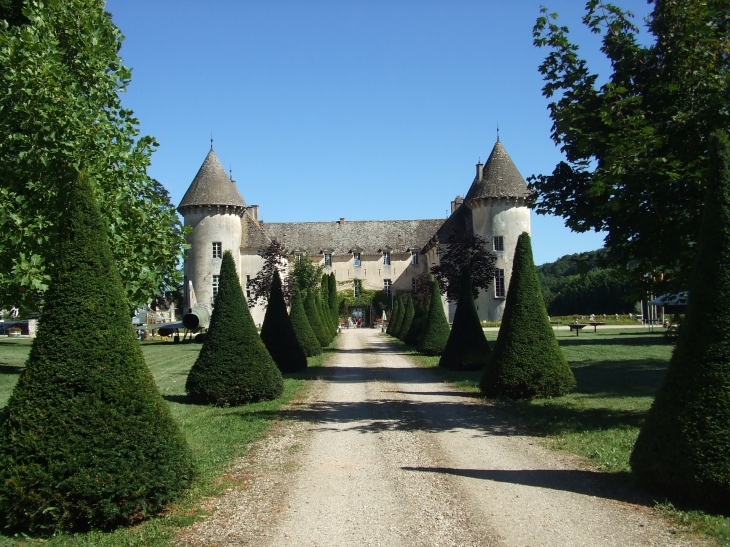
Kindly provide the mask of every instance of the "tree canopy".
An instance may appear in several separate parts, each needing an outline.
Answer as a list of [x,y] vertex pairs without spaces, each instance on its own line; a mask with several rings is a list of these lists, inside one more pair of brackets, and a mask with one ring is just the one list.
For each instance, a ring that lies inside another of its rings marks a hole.
[[477,234],[473,234],[469,223],[466,221],[462,223],[456,223],[448,241],[448,247],[441,257],[439,264],[431,268],[431,272],[449,301],[456,301],[459,297],[459,286],[463,267],[467,265],[472,275],[472,285],[473,299],[477,298],[480,290],[487,290],[494,278],[495,270],[496,256],[488,250],[488,243],[486,239]]
[[653,12],[646,18],[653,41],[650,45],[640,45],[631,14],[599,0],[589,0],[583,22],[594,33],[602,35],[602,51],[611,62],[612,70],[605,85],[597,86],[597,74],[591,73],[577,46],[570,41],[568,27],[557,25],[557,15],[544,9],[534,28],[534,44],[551,50],[539,69],[545,80],[543,95],[554,101],[549,104],[553,139],[566,156],[549,175],[530,176],[531,184],[539,193],[537,213],[561,215],[569,228],[579,232],[594,230],[607,232],[606,244],[611,262],[634,273],[636,281],[646,273],[656,273],[656,281],[669,281],[667,289],[685,289],[699,231],[698,221],[704,201],[708,163],[708,136],[716,129],[730,126],[730,11],[726,0],[655,0]]
[[120,96],[130,82],[131,72],[118,57],[123,38],[101,0],[4,0],[0,5],[0,74],[4,75],[0,98],[0,230],[0,305],[14,305],[34,309],[39,306],[56,263],[61,218],[66,208],[66,181],[58,176],[69,166],[89,173],[91,185],[95,190],[127,298],[132,305],[142,303],[180,281],[177,267],[184,243],[183,230],[165,188],[147,175],[150,157],[157,144],[153,137],[140,135],[138,123],[131,110],[121,107]]
[[[266,306],[268,303],[274,274],[277,270],[281,276],[285,273],[288,264],[286,251],[282,243],[275,239],[264,249],[259,250],[259,254],[264,260],[264,265],[257,275],[248,281],[247,288],[251,292],[247,303],[251,307],[255,306],[259,300],[263,301]],[[281,285],[281,289],[286,303],[290,303],[294,292],[293,288],[292,277],[288,276]]]

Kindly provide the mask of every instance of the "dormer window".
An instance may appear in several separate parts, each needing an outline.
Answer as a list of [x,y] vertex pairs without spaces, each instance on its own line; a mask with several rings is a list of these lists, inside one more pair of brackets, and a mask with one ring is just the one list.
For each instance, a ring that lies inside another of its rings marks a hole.
[[383,265],[390,265],[391,263],[391,256],[389,251],[384,251],[383,254]]
[[353,266],[357,267],[361,266],[361,253],[357,252],[353,252]]
[[328,253],[324,254],[324,265],[327,266],[331,267],[332,265],[332,254],[326,254]]
[[418,265],[419,263],[419,255],[418,251],[412,251],[411,254],[411,264],[414,265]]
[[295,253],[295,260],[298,264],[299,263],[302,261],[302,256],[304,256],[300,253]]
[[220,242],[213,242],[212,245],[212,256],[214,259],[217,258],[222,258],[222,243]]

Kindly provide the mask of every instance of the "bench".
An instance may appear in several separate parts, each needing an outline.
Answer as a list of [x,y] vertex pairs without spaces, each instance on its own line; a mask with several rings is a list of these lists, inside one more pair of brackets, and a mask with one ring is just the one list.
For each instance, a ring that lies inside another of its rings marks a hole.
[[581,324],[575,323],[573,324],[569,324],[570,331],[576,330],[576,336],[578,336],[581,329],[586,328],[584,327],[589,326],[586,324]]
[[587,324],[594,326],[594,333],[598,331],[596,331],[597,326],[601,325],[605,325],[607,323],[603,322],[596,321],[592,321]]

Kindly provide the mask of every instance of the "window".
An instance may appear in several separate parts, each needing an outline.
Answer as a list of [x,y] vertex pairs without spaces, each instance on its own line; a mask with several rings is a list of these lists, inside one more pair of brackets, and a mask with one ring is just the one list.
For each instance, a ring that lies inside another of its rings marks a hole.
[[391,260],[390,253],[389,251],[384,251],[383,254],[383,264],[385,265],[389,265],[391,264]]
[[504,251],[504,247],[503,236],[494,236],[493,239],[493,250],[496,251]]
[[443,252],[441,248],[440,247],[436,249],[436,256],[438,263],[440,263]]
[[222,243],[220,242],[214,242],[212,243],[213,251],[213,258],[222,258]]
[[302,254],[298,253],[299,254],[295,254],[295,259],[297,263],[300,263],[302,260]]
[[412,251],[411,254],[411,264],[414,265],[418,265],[419,263],[419,253],[416,251]]
[[247,299],[250,299],[251,295],[251,290],[248,288],[250,283],[251,278],[250,275],[246,275],[246,286],[247,290],[246,291],[246,295]]
[[495,297],[499,298],[503,298],[506,296],[505,285],[504,269],[497,269],[495,273]]
[[414,276],[414,278],[412,278],[412,292],[415,293],[417,292],[417,280]]
[[213,275],[212,278],[212,288],[213,296],[212,300],[213,304],[215,304],[215,300],[219,292],[220,275]]
[[332,255],[330,254],[324,254],[324,265],[327,266],[332,266]]
[[391,295],[392,282],[391,279],[384,279],[384,291],[387,297]]
[[353,253],[353,265],[358,267],[361,266],[361,254],[359,253]]
[[353,282],[354,292],[354,296],[357,298],[361,297],[361,280],[357,279],[356,278]]

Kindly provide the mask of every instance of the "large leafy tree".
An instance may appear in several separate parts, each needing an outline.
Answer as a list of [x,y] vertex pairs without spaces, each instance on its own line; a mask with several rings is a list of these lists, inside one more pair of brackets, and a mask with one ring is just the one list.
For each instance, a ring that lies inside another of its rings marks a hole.
[[486,290],[493,281],[495,270],[496,256],[488,250],[487,240],[478,234],[473,234],[468,221],[456,224],[448,240],[448,247],[441,257],[439,264],[431,268],[432,275],[439,283],[442,293],[452,302],[458,300],[461,275],[463,267],[468,267],[472,274],[472,290],[474,299],[478,298],[479,290]]
[[556,24],[557,15],[543,10],[534,29],[534,45],[551,49],[540,69],[545,81],[543,95],[553,100],[548,107],[553,124],[552,138],[566,156],[551,174],[529,178],[540,195],[536,212],[560,215],[574,231],[605,230],[610,260],[640,277],[653,272],[652,279],[668,281],[667,289],[685,288],[693,257],[705,192],[705,175],[708,165],[708,136],[716,129],[730,126],[730,11],[727,0],[656,0],[646,23],[655,41],[648,45],[640,45],[631,14],[599,0],[589,0],[583,22],[592,32],[603,35],[601,50],[612,63],[612,72],[604,85],[597,86],[597,77],[578,54],[578,47],[570,41],[567,27]]
[[113,253],[130,304],[142,303],[179,282],[178,264],[184,240],[180,222],[164,188],[146,174],[156,142],[151,136],[140,136],[136,117],[121,105],[120,96],[130,81],[131,73],[118,56],[123,37],[104,8],[103,0],[2,0],[0,8],[0,180],[0,305],[12,304],[32,308],[39,306],[58,258],[60,220],[64,207],[65,181],[57,175],[68,167],[87,170],[104,218]]
[[[250,292],[248,303],[250,307],[255,306],[260,299],[267,305],[275,272],[278,272],[281,277],[285,273],[288,265],[286,250],[281,242],[275,239],[265,248],[260,250],[259,254],[264,260],[264,264],[262,268],[255,277],[248,281],[247,288]],[[286,302],[290,303],[294,293],[294,289],[291,277],[287,277],[281,285],[282,292]]]

